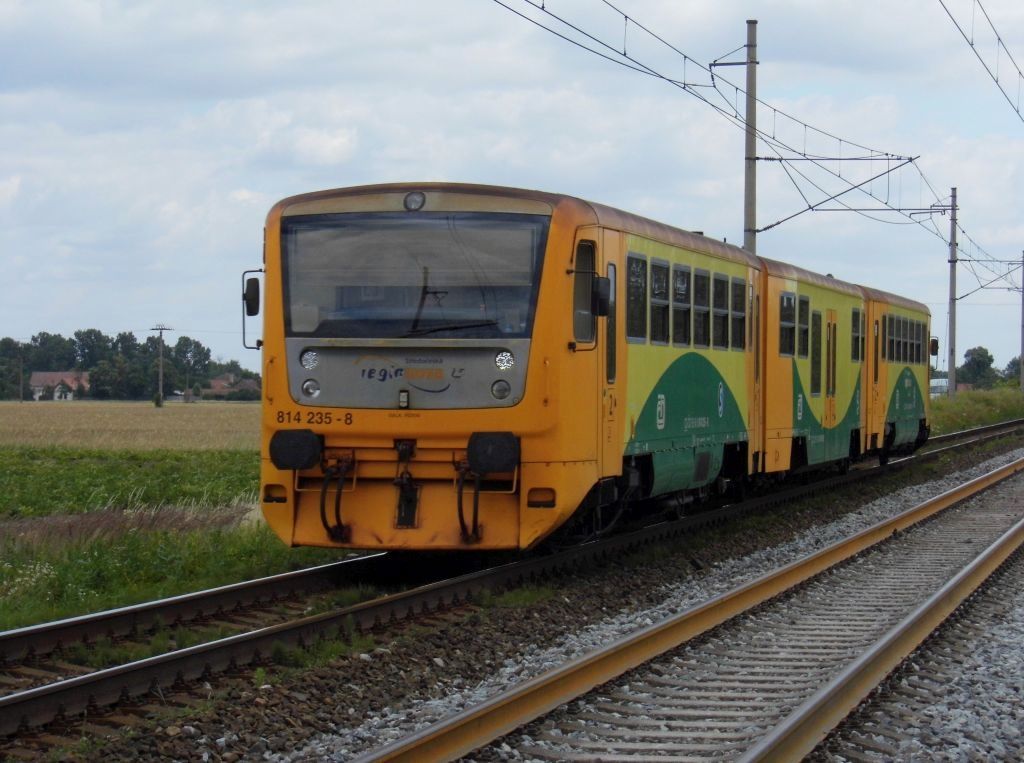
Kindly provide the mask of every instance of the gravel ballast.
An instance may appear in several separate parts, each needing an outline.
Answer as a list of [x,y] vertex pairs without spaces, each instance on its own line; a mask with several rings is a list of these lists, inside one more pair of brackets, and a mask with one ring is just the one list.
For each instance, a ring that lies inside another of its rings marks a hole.
[[987,471],[1024,455],[1022,448],[957,473],[896,491],[851,511],[852,498],[830,497],[823,506],[771,512],[758,520],[709,532],[688,544],[708,568],[695,573],[690,552],[665,550],[552,582],[539,590],[537,602],[519,606],[495,605],[460,609],[358,654],[319,667],[288,672],[268,669],[268,680],[258,685],[248,676],[226,682],[199,711],[181,711],[178,718],[114,739],[101,748],[106,759],[165,758],[188,760],[345,760],[386,743],[637,628],[652,623],[825,546]]

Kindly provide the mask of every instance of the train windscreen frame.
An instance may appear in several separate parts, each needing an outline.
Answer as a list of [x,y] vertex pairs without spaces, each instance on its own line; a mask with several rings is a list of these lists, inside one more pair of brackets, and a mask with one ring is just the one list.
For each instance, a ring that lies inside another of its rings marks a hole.
[[550,222],[550,216],[512,213],[445,212],[416,214],[385,212],[307,215],[283,218],[281,234],[286,336],[296,337],[351,338],[527,338],[531,336],[544,254]]

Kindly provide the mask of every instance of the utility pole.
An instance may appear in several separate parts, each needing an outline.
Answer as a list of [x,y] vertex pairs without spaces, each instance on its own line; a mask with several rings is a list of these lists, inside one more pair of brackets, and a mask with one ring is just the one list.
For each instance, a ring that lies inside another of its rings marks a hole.
[[756,108],[757,20],[747,20],[746,67],[746,105],[745,122],[746,126],[744,194],[744,239],[743,248],[752,255],[756,255]]
[[950,273],[949,278],[949,321],[948,376],[948,389],[947,393],[950,398],[954,397],[956,393],[956,277],[957,255],[957,190],[954,186],[951,190],[951,226],[949,256]]
[[162,324],[158,324],[149,330],[158,332],[159,336],[158,392],[157,390],[158,400],[157,405],[162,406],[164,398],[163,397],[163,349],[164,345],[163,338],[163,332],[174,330]]

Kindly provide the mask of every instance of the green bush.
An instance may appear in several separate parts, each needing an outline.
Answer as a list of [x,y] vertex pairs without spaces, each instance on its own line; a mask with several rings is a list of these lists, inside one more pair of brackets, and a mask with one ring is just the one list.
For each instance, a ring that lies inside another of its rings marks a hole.
[[931,414],[932,434],[937,435],[1009,420],[1024,418],[1024,396],[1018,388],[998,388],[991,390],[975,390],[958,392],[954,398],[942,397],[934,398],[931,402]]

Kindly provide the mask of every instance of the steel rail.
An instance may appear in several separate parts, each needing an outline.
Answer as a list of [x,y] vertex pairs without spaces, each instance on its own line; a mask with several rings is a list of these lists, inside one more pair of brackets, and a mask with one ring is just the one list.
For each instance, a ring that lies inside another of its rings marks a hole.
[[386,760],[391,761],[454,760],[490,742],[730,619],[766,601],[905,529],[1024,469],[1024,458],[935,497],[892,518],[883,521],[825,549],[778,569],[665,620],[647,627],[515,686],[478,705],[357,758],[358,762]]
[[986,425],[965,430],[929,437],[927,444],[946,442],[1005,429],[1011,430],[1015,428],[1024,427],[1024,419],[1016,419],[989,425]]
[[[365,631],[381,623],[400,619],[467,600],[484,590],[498,589],[595,562],[606,557],[615,558],[643,546],[677,537],[709,525],[728,521],[758,508],[783,503],[909,464],[912,458],[892,462],[887,469],[876,468],[838,476],[681,519],[654,524],[637,531],[596,541],[546,556],[529,558],[498,567],[444,580],[335,611],[264,628],[0,697],[0,736],[9,736],[20,729],[40,726],[59,717],[77,714],[91,707],[103,707],[156,690],[266,658],[277,644],[306,646],[319,639],[355,629]],[[184,599],[189,606],[202,606],[203,591],[170,599]],[[31,626],[20,631],[38,630],[39,638],[54,640],[55,630],[47,637],[47,625]],[[143,604],[111,611],[111,622],[118,622],[118,613],[148,606]],[[93,615],[58,622],[88,621]],[[387,566],[387,557],[381,553],[379,564]],[[224,589],[250,585],[244,582]]]
[[444,580],[338,610],[259,629],[0,697],[0,736],[8,736],[24,729],[40,726],[59,717],[72,716],[92,707],[99,708],[161,689],[267,658],[277,645],[307,646],[322,638],[357,630],[364,631],[385,623],[467,601],[484,590],[499,589],[596,562],[604,558],[617,558],[635,549],[689,533],[701,527],[730,520],[764,504],[782,502],[816,491],[829,489],[833,482],[828,480],[670,522],[657,523],[625,535],[614,536],[544,556],[534,557]]
[[1024,519],[1022,519],[901,622],[881,638],[830,682],[807,700],[741,757],[741,761],[787,761],[801,759],[808,754],[854,709],[881,683],[1015,552],[1024,544]]
[[0,632],[0,665],[29,656],[47,654],[62,645],[108,636],[121,636],[137,632],[159,621],[168,624],[233,609],[238,606],[282,597],[301,590],[306,590],[319,583],[335,583],[344,576],[371,575],[385,563],[383,552],[261,578],[103,611]]

